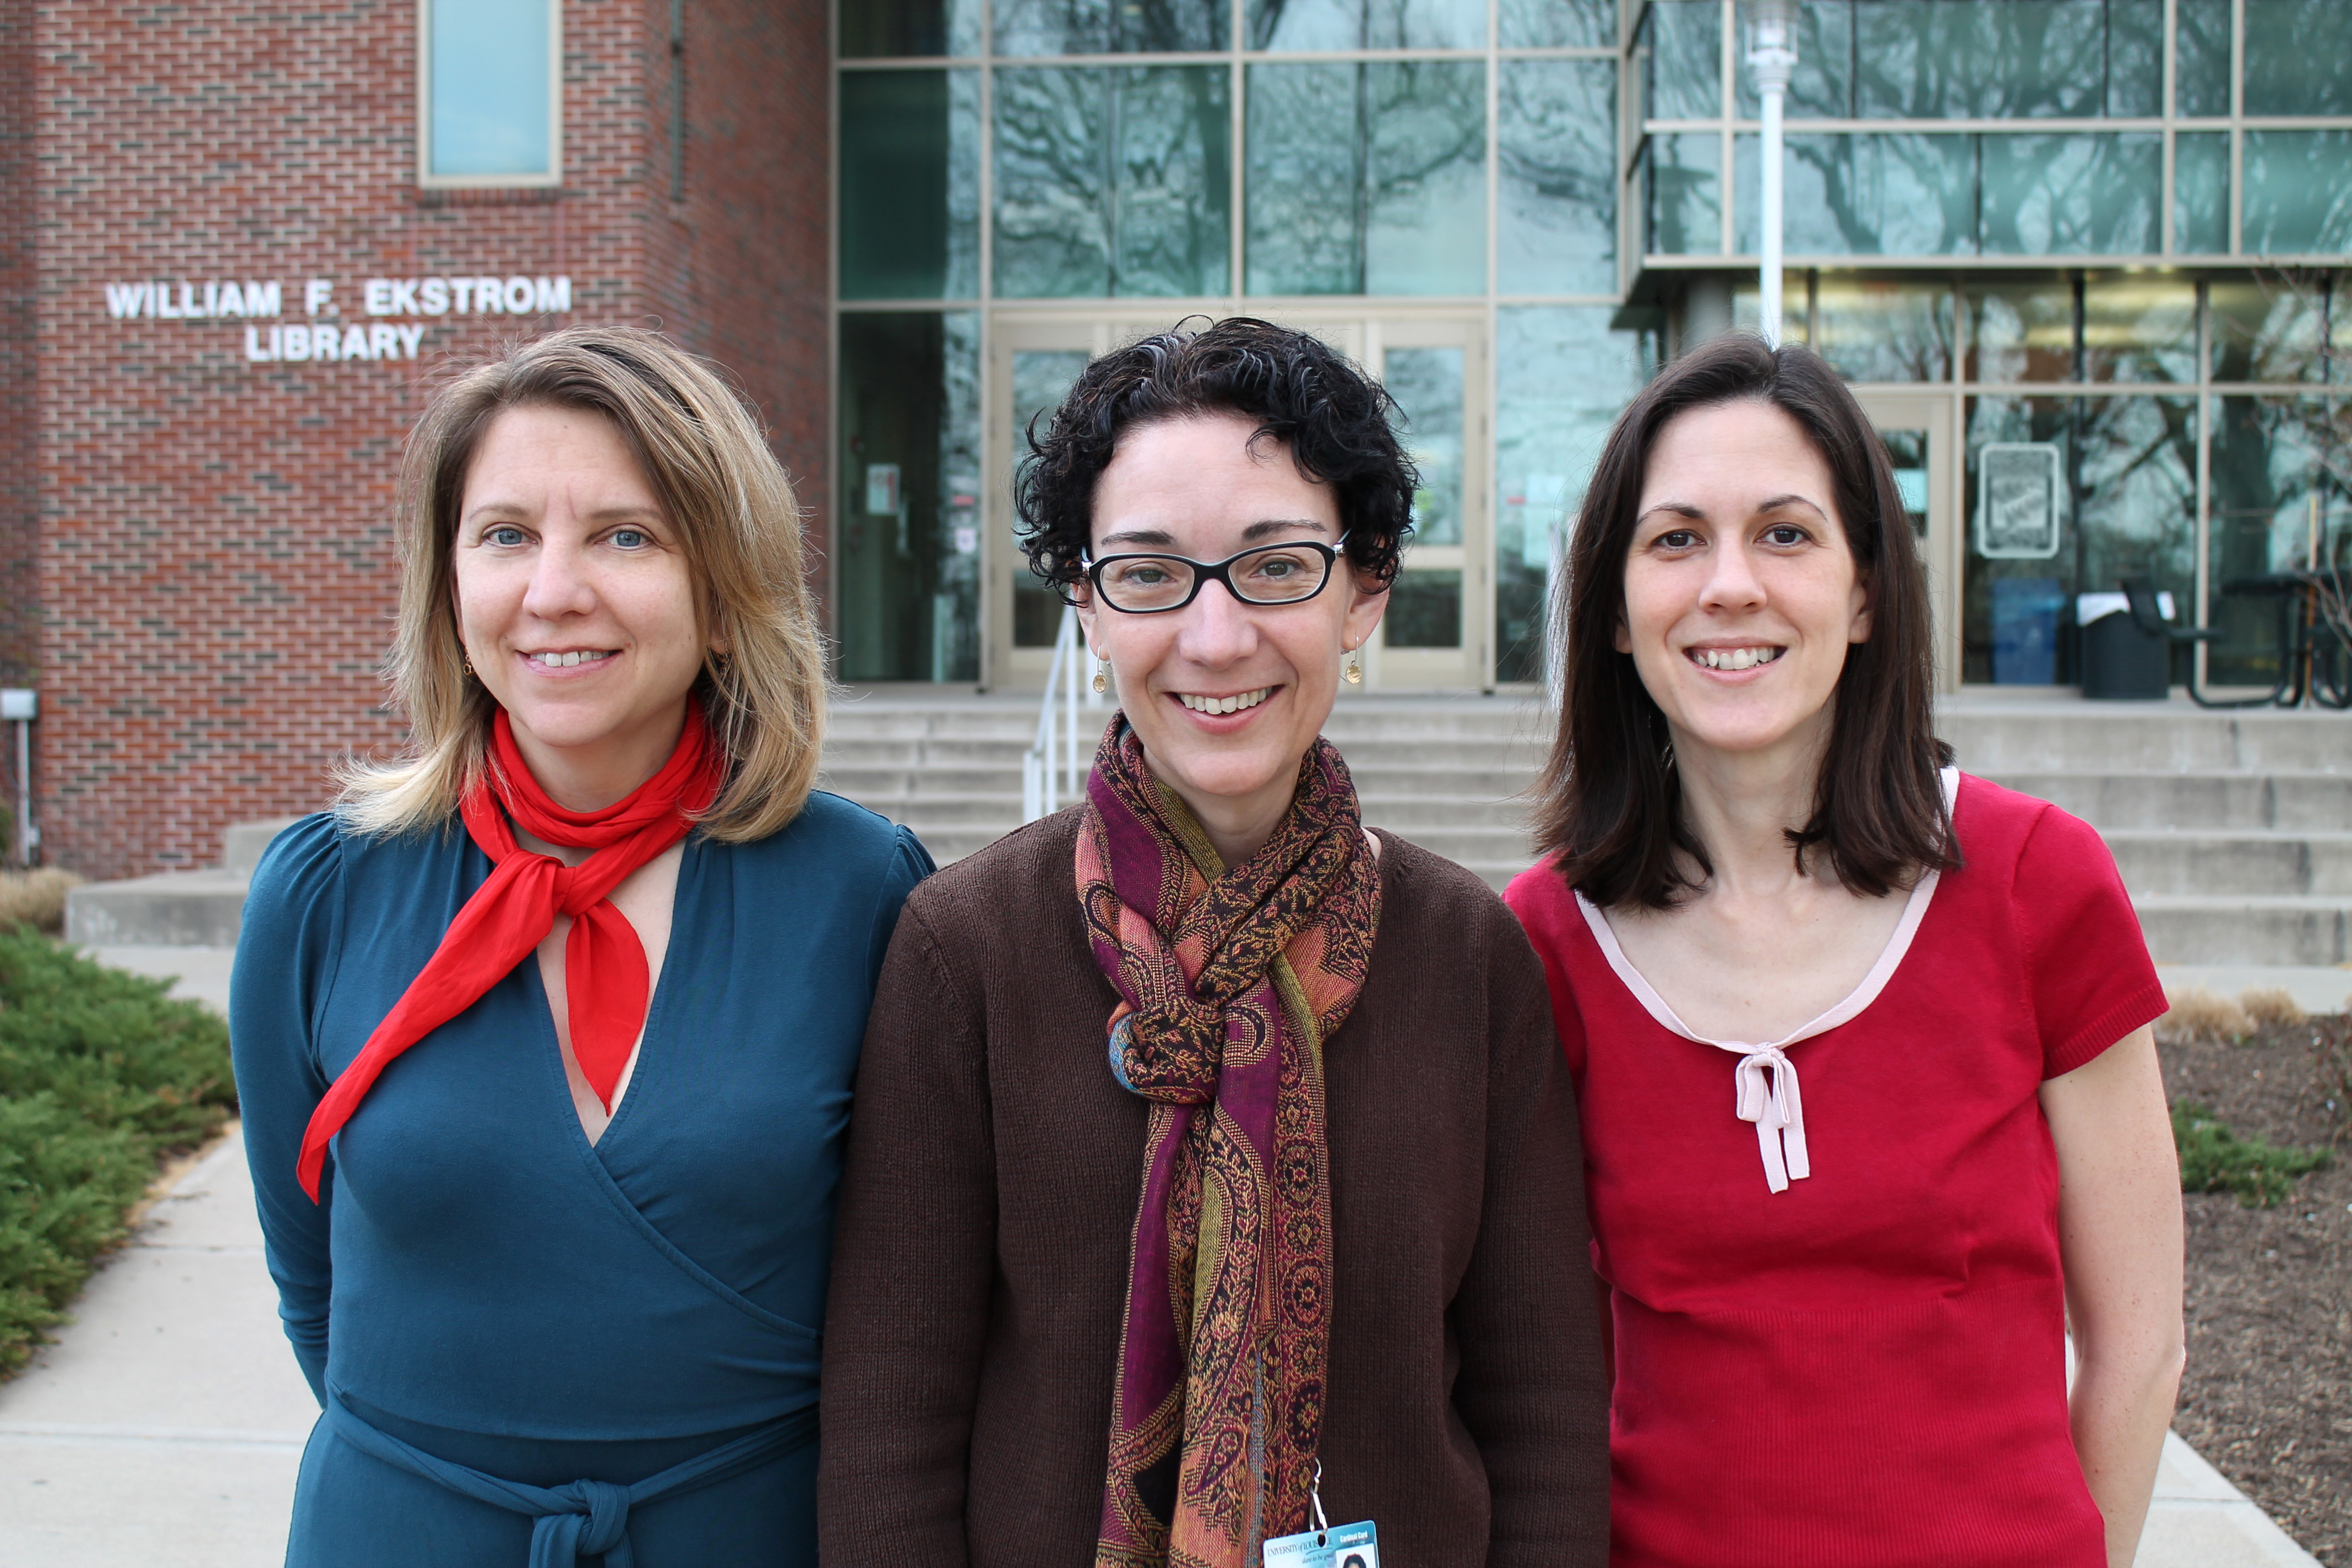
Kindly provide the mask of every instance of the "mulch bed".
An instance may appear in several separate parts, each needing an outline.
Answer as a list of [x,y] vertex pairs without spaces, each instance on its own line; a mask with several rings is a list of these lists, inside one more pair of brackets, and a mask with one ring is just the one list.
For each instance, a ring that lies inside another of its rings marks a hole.
[[2328,1568],[2352,1568],[2352,1018],[2338,1015],[2265,1026],[2246,1043],[2166,1040],[2161,1047],[2168,1096],[2203,1108],[2242,1137],[2335,1152],[2327,1166],[2295,1179],[2284,1202],[2250,1210],[2227,1193],[2187,1194],[2187,1370],[2175,1426],[2181,1436]]

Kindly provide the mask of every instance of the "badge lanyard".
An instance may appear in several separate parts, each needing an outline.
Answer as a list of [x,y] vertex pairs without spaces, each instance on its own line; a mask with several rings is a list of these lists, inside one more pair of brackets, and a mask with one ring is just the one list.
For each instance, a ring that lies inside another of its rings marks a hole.
[[1335,1528],[1329,1526],[1319,1493],[1322,1468],[1318,1458],[1308,1495],[1312,1530],[1265,1542],[1263,1559],[1265,1568],[1380,1568],[1376,1525],[1370,1520]]

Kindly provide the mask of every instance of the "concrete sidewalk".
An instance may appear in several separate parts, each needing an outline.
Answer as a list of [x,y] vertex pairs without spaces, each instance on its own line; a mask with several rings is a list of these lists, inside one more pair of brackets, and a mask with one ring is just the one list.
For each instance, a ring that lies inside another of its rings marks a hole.
[[[95,1276],[73,1310],[75,1318],[15,1381],[0,1384],[0,1568],[273,1568],[280,1563],[299,1454],[317,1411],[279,1330],[241,1142],[232,1131],[168,1189],[127,1246]],[[2169,1436],[2137,1568],[2318,1568],[2311,1557],[2177,1436]],[[183,991],[225,1004],[227,952],[174,949],[170,962],[124,965],[183,976]]]

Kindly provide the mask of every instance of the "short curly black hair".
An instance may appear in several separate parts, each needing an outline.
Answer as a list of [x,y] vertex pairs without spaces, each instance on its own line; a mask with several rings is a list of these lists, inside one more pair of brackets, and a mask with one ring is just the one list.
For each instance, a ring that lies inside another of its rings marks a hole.
[[1417,472],[1397,441],[1387,392],[1329,346],[1306,332],[1245,316],[1193,328],[1183,322],[1093,360],[1080,374],[1040,435],[1033,419],[1015,489],[1022,543],[1034,574],[1065,593],[1084,579],[1095,489],[1122,433],[1145,425],[1199,415],[1234,414],[1257,422],[1257,435],[1282,442],[1303,475],[1333,487],[1349,562],[1383,587],[1393,579],[1411,522]]

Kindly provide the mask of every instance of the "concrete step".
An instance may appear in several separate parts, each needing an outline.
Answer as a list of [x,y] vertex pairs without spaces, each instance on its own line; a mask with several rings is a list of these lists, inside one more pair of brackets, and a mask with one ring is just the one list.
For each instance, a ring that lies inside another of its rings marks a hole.
[[2352,962],[2352,902],[2321,898],[2158,895],[2134,900],[2151,953],[2159,963],[2340,966]]
[[1962,768],[1988,775],[2021,772],[2112,773],[2289,773],[2352,774],[2352,712],[2251,710],[2230,713],[2158,704],[2043,703],[2007,709],[1965,701],[1938,709],[1937,729],[1954,746]]
[[119,881],[80,884],[68,891],[63,933],[69,942],[93,946],[154,945],[233,947],[236,942],[248,880],[245,874],[221,869],[158,874]]
[[2307,896],[2336,899],[2352,907],[2352,833],[2310,834],[2253,830],[2215,832],[2191,829],[2110,831],[2103,834],[2132,895],[2200,895]]
[[1994,783],[2050,802],[2105,831],[2150,828],[2294,829],[2329,832],[2352,828],[2352,773],[2267,773],[2109,772],[2072,773],[2034,770],[1990,775]]

